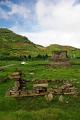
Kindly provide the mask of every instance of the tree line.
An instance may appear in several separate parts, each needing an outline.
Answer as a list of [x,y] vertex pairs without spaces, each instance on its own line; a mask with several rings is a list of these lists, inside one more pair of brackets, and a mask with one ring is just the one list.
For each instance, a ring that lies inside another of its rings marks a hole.
[[19,60],[20,61],[30,59],[45,59],[49,57],[48,54],[43,55],[39,54],[38,55],[34,57],[30,55],[26,56],[26,55],[15,56],[7,55],[9,54],[5,55],[0,55],[0,60]]

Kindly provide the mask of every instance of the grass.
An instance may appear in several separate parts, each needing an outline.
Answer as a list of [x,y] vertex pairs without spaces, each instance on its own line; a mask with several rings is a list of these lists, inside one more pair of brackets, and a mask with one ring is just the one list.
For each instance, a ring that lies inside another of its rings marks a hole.
[[[29,64],[23,65],[19,64],[22,62],[18,61],[0,61],[0,66],[3,66],[9,64],[16,64],[13,66],[7,67],[0,71],[0,116],[0,120],[37,120],[79,120],[80,118],[80,96],[77,98],[79,99],[73,98],[73,95],[64,95],[64,101],[62,102],[59,101],[59,96],[61,95],[54,95],[54,99],[50,101],[46,101],[44,96],[34,97],[28,97],[12,98],[8,98],[4,97],[6,92],[7,91],[9,87],[14,86],[14,82],[10,77],[10,76],[14,71],[15,68],[21,69],[25,74],[26,75],[22,78],[32,80],[36,78],[39,79],[60,79],[65,79],[69,81],[72,80],[75,87],[77,87],[79,92],[80,92],[80,83],[76,83],[76,82],[80,82],[80,68],[79,63],[80,65],[80,60],[76,58],[77,59],[71,59],[72,65],[72,67],[70,68],[48,68],[47,65],[48,65],[50,61],[46,62],[47,61],[43,60],[31,61],[33,60],[25,61]],[[8,72],[8,74],[9,79],[5,82],[3,82],[1,81],[2,79]],[[26,83],[26,88],[28,89],[32,89],[32,84],[34,83]],[[67,105],[65,101],[68,96],[70,98],[69,102]],[[32,76],[29,71],[31,70],[32,68],[34,71],[34,75]],[[49,86],[53,84],[57,84],[58,85],[60,83],[50,83]]]
[[[5,112],[1,111],[0,118],[2,120],[17,120],[15,119],[22,120],[28,120],[26,119],[31,120],[79,120],[80,116],[80,114],[78,114],[80,111],[80,109],[78,108],[74,110],[76,111],[73,110],[73,111],[66,106],[65,110],[61,108],[54,108],[56,107],[50,108],[44,108],[39,110],[33,111],[35,110],[30,111],[22,110],[13,111],[9,111]],[[71,108],[73,109],[75,108]]]

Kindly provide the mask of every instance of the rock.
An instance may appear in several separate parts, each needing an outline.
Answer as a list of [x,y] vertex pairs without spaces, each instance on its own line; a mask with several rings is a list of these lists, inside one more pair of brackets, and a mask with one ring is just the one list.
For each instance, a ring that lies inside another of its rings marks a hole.
[[64,98],[62,95],[60,95],[59,100],[61,102],[63,102]]
[[75,98],[78,98],[78,95],[76,94],[72,96]]
[[66,98],[66,104],[70,103],[69,102],[69,98],[70,97]]
[[49,101],[53,99],[53,94],[51,93],[47,94],[49,95],[45,95],[46,100]]

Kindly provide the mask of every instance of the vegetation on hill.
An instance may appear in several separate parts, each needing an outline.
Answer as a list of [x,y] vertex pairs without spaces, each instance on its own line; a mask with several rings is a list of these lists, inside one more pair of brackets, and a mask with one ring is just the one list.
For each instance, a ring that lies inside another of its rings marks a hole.
[[16,34],[10,30],[9,30],[6,28],[0,28],[0,47],[1,49],[0,54],[3,55],[9,55],[13,56],[26,55],[28,54],[29,56],[29,54],[34,55],[41,49],[44,47],[37,45],[29,40],[28,39],[27,37]]
[[27,37],[19,35],[10,30],[6,28],[0,28],[0,41],[9,42],[26,42],[30,44],[35,44],[29,40],[28,39]]
[[2,59],[6,58],[7,55],[7,58],[13,58],[14,56],[18,57],[23,56],[29,57],[27,56],[31,55],[31,57],[37,57],[37,55],[45,56],[47,54],[49,56],[53,55],[52,54],[52,51],[55,50],[67,50],[68,54],[69,58],[70,57],[74,54],[76,54],[77,58],[78,57],[80,56],[80,49],[75,48],[70,46],[64,46],[55,44],[49,45],[51,46],[44,47],[40,45],[38,45],[32,42],[26,37],[19,35],[10,30],[6,28],[0,28],[0,58],[4,58]]

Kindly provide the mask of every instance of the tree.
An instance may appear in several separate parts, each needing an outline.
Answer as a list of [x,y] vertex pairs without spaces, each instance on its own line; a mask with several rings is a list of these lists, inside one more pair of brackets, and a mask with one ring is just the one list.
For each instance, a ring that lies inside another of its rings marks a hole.
[[28,55],[28,58],[31,59],[31,55]]
[[48,58],[48,56],[46,52],[45,58]]
[[38,54],[36,58],[42,58],[42,55]]

